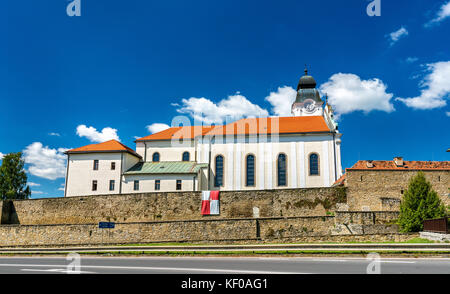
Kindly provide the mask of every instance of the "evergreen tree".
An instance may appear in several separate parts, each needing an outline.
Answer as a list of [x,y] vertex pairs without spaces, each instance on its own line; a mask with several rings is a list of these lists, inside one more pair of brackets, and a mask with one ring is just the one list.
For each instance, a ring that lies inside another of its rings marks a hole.
[[0,196],[2,200],[9,199],[28,199],[32,193],[28,185],[27,187],[27,176],[24,169],[24,161],[22,158],[22,152],[12,153],[5,155],[2,161],[2,165],[0,167]]
[[444,206],[441,202],[437,193],[432,188],[431,184],[427,181],[423,172],[420,172],[410,180],[408,189],[405,192],[400,207],[400,211],[399,224],[402,232],[417,232],[423,230],[423,220],[444,217],[446,214],[446,210]]

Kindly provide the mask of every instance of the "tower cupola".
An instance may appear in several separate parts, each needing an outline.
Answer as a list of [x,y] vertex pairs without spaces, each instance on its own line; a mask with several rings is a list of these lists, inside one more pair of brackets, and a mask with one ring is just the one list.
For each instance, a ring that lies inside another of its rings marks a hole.
[[292,114],[295,116],[315,116],[323,114],[323,107],[322,107],[324,103],[320,97],[320,93],[316,88],[316,82],[314,78],[308,74],[307,68],[305,68],[305,75],[301,77],[298,83],[296,99],[292,106]]

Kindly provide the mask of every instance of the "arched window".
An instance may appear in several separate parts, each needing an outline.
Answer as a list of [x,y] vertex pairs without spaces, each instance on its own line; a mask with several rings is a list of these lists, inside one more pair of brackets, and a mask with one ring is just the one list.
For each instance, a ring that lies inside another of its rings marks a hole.
[[152,161],[155,162],[159,162],[160,160],[160,154],[158,152],[154,152],[156,153],[153,153],[152,157]]
[[286,155],[284,154],[279,154],[277,162],[277,173],[278,177],[277,178],[278,182],[278,186],[285,186],[287,185],[286,176],[287,167],[286,166]]
[[218,155],[215,159],[215,187],[219,187],[223,186],[224,164],[224,158],[222,155]]
[[182,156],[182,161],[188,161],[190,160],[190,156],[189,151],[188,153],[187,151],[183,153]]
[[248,155],[246,158],[246,186],[254,186],[255,184],[255,156],[253,155]]
[[318,154],[314,153],[311,153],[309,157],[309,174],[312,175],[319,175],[319,158]]

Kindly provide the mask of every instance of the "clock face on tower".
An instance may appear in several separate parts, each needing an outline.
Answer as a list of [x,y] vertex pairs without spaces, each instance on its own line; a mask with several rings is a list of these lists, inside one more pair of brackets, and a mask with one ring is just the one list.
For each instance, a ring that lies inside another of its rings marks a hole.
[[313,113],[316,109],[316,105],[315,105],[314,101],[305,101],[304,106],[305,111],[309,113]]

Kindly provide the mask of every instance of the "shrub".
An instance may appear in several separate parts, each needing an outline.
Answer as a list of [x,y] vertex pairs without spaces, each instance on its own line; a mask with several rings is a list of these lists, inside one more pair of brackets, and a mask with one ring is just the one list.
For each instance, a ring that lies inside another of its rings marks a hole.
[[444,206],[441,202],[438,195],[432,188],[431,184],[426,179],[422,171],[420,172],[410,180],[408,188],[405,192],[400,207],[400,211],[399,224],[402,232],[417,232],[423,230],[423,220],[444,217],[446,214],[446,210]]

